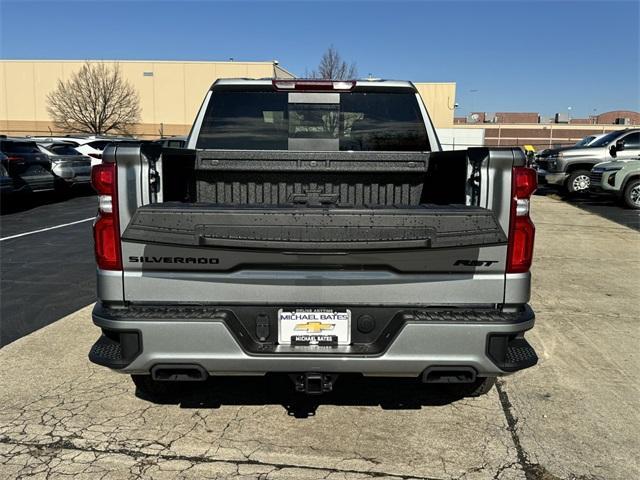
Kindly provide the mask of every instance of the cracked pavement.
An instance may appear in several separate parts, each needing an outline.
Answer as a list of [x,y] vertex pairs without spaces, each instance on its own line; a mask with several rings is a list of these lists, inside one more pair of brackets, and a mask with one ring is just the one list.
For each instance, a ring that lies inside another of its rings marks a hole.
[[640,248],[637,232],[550,198],[535,197],[532,211],[538,230],[532,304],[537,314],[537,326],[527,336],[540,355],[539,366],[503,379],[488,395],[475,399],[453,399],[438,391],[403,380],[341,378],[332,395],[310,398],[291,393],[288,380],[279,378],[218,378],[160,401],[143,398],[128,377],[88,363],[86,354],[100,332],[91,323],[89,306],[0,350],[0,479],[42,478],[113,479],[145,478],[314,479],[511,479],[570,480],[628,479],[640,477],[639,455],[638,323]]

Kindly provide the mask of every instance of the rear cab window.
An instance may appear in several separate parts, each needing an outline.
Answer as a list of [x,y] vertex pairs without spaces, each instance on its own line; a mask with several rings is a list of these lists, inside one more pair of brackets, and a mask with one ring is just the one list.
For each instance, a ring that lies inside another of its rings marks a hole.
[[430,146],[424,121],[415,93],[410,91],[388,92],[355,91],[349,92],[295,92],[258,90],[214,91],[204,116],[196,149],[261,150],[330,151],[430,151]]

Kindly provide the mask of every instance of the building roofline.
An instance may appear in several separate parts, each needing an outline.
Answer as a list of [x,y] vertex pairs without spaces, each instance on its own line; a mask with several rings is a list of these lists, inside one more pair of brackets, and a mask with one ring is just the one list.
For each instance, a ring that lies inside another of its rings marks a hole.
[[[471,129],[475,128],[494,129],[502,128],[503,129],[528,129],[553,130],[633,130],[640,129],[640,126],[635,125],[607,124],[587,124],[545,123],[461,123],[454,124],[454,128],[464,128]],[[464,117],[455,117],[458,118],[466,118]]]
[[413,83],[416,85],[426,84],[431,85],[436,85],[440,84],[447,85],[455,85],[458,83],[454,81],[442,82],[438,82],[418,81],[414,81]]
[[[0,59],[0,62],[21,62],[26,63],[30,62],[53,63],[67,63],[90,62],[115,63],[178,63],[201,64],[247,64],[270,65],[275,65],[275,60],[263,61],[248,61],[212,60],[143,60],[129,59],[125,60],[107,59]],[[279,68],[285,69],[278,64]]]
[[297,77],[297,75],[296,75],[287,69],[286,69],[279,64],[279,62],[274,61],[274,70],[281,70],[286,74],[290,75],[292,79],[298,78]]

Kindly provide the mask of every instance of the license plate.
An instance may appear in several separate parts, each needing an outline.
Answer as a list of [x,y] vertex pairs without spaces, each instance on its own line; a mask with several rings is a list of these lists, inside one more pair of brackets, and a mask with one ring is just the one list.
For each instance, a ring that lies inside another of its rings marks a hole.
[[350,336],[351,312],[347,309],[336,309],[307,308],[303,309],[282,309],[278,310],[279,336],[279,343],[286,345],[346,345],[350,344]]

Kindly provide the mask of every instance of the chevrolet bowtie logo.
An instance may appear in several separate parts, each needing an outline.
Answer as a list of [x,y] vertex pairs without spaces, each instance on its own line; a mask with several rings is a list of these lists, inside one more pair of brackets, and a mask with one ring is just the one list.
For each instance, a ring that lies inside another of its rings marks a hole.
[[296,331],[305,331],[308,333],[318,333],[322,332],[326,330],[333,330],[336,325],[329,323],[324,323],[317,321],[313,321],[304,323],[297,324],[294,329]]

